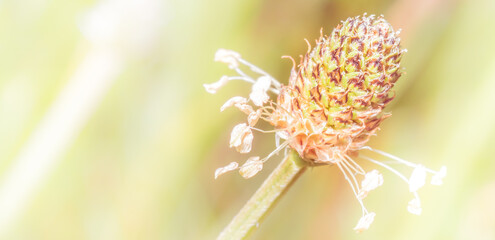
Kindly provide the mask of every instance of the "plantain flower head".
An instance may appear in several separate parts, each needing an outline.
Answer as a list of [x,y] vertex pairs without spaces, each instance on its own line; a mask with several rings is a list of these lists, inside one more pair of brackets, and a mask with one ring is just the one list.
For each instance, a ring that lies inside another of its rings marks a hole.
[[[393,87],[401,75],[400,61],[406,50],[401,48],[399,34],[383,17],[365,14],[342,21],[328,36],[321,33],[313,49],[308,42],[308,52],[302,57],[298,66],[294,66],[287,85],[283,85],[266,72],[243,59],[240,54],[231,50],[219,49],[214,60],[225,63],[239,75],[235,76],[224,76],[217,82],[203,85],[208,92],[215,93],[223,86],[232,80],[241,80],[253,84],[248,98],[237,96],[230,99],[221,107],[221,111],[233,106],[247,114],[247,122],[236,125],[232,131],[230,145],[241,153],[250,153],[253,139],[252,130],[264,133],[275,133],[276,149],[263,158],[257,156],[249,157],[243,165],[233,162],[216,170],[215,178],[227,172],[239,169],[239,173],[245,178],[251,178],[263,169],[263,163],[282,150],[294,149],[309,166],[334,165],[338,167],[351,187],[356,198],[362,209],[362,216],[354,229],[359,232],[368,229],[376,214],[367,210],[363,201],[370,192],[384,183],[383,175],[376,169],[367,172],[358,164],[358,160],[371,162],[395,174],[407,184],[413,198],[406,207],[410,213],[418,215],[422,212],[418,191],[425,185],[428,174],[434,175],[429,182],[433,185],[441,185],[447,171],[445,165],[438,171],[407,161],[385,152],[367,146],[367,142],[379,129],[380,123],[392,115],[383,110],[395,96]],[[373,152],[412,169],[409,178],[386,163],[369,157],[361,153],[363,151]],[[272,124],[275,129],[265,130],[254,127],[260,119]],[[245,73],[245,69],[249,70],[255,77]]]
[[365,145],[370,137],[376,133],[381,122],[391,115],[383,112],[384,107],[394,98],[393,86],[400,76],[400,60],[405,50],[400,49],[400,39],[389,23],[381,16],[376,18],[372,16],[359,16],[354,18],[350,18],[334,29],[330,36],[321,36],[314,48],[303,57],[297,71],[293,71],[288,85],[283,87],[278,98],[277,110],[273,112],[271,122],[277,129],[282,129],[293,138],[290,144],[301,156],[305,160],[317,163],[332,163],[339,160],[343,154],[351,155]]

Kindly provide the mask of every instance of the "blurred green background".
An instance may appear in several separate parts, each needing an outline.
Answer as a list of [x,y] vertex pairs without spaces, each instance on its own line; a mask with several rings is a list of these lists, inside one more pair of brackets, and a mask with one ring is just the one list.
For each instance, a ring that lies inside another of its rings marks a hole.
[[[369,142],[371,146],[435,169],[447,164],[448,174],[443,187],[429,186],[421,190],[423,212],[421,216],[410,215],[406,209],[410,196],[406,185],[393,175],[383,170],[385,183],[366,199],[368,209],[378,214],[369,230],[357,235],[352,229],[360,216],[360,209],[341,173],[335,167],[319,167],[305,173],[255,233],[252,239],[495,239],[495,93],[495,2],[491,0],[464,0],[284,1],[280,0],[248,1],[73,0],[34,0],[30,1],[2,0],[0,4],[0,239],[213,239],[237,212],[280,160],[281,156],[271,159],[260,174],[247,181],[236,173],[227,174],[216,180],[212,179],[215,169],[232,161],[243,162],[247,157],[227,148],[231,129],[245,117],[241,112],[231,110],[220,113],[218,108],[231,96],[248,94],[249,85],[233,82],[213,96],[205,92],[201,84],[213,82],[225,74],[235,74],[224,65],[213,61],[214,52],[219,48],[232,49],[242,54],[243,58],[261,67],[285,84],[292,64],[280,58],[283,54],[297,57],[306,51],[305,37],[311,42],[319,36],[320,27],[328,34],[341,20],[364,13],[383,14],[396,29],[402,28],[402,46],[409,50],[402,60],[406,73],[396,85],[397,97],[387,109],[394,115],[384,122],[378,135]],[[274,148],[273,135],[256,134],[252,155],[265,155]]]

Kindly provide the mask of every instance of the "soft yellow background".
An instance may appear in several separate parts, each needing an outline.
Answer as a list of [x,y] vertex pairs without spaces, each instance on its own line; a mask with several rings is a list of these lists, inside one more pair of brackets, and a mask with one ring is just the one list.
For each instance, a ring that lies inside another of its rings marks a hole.
[[[244,119],[245,115],[232,109],[220,114],[219,106],[232,95],[248,95],[249,85],[234,81],[214,96],[205,92],[201,84],[213,82],[225,74],[235,74],[224,65],[213,61],[214,52],[219,48],[235,49],[243,58],[261,67],[283,82],[287,81],[291,65],[282,55],[298,56],[306,51],[305,37],[313,42],[322,26],[326,34],[343,19],[364,13],[383,14],[395,28],[402,28],[402,45],[410,51],[402,59],[406,74],[396,84],[397,97],[387,109],[394,115],[384,122],[378,135],[369,142],[371,146],[435,169],[447,164],[448,175],[442,187],[428,186],[421,190],[424,213],[420,216],[410,215],[405,209],[411,197],[406,186],[400,179],[384,170],[385,183],[365,200],[368,208],[378,214],[369,230],[359,235],[352,230],[360,216],[360,208],[339,171],[332,167],[321,167],[307,171],[253,235],[256,239],[495,239],[495,2],[491,0],[462,0],[288,1],[287,0],[158,1],[159,15],[153,15],[151,40],[142,48],[131,49],[125,43],[141,34],[132,28],[133,19],[128,19],[118,26],[125,30],[108,48],[120,43],[124,46],[112,50],[122,54],[122,66],[73,137],[55,158],[53,166],[43,175],[20,208],[0,232],[0,239],[214,239],[282,157],[272,158],[260,175],[246,181],[236,173],[226,174],[217,180],[213,179],[214,170],[232,161],[242,161],[248,158],[227,147],[231,128]],[[81,19],[101,2],[84,0],[34,0],[30,1],[2,0],[0,4],[0,184],[4,183],[7,175],[59,95],[94,46],[80,30]],[[273,135],[256,134],[253,155],[267,155],[274,147]],[[123,18],[134,18],[119,7],[115,11],[124,11]],[[375,166],[363,164],[368,170]]]

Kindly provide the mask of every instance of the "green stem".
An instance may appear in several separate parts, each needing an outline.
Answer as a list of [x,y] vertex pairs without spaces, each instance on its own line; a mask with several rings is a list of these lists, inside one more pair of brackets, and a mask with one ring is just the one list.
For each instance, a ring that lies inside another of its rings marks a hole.
[[267,214],[275,205],[278,201],[297,179],[304,171],[307,165],[299,156],[296,151],[291,151],[264,182],[225,229],[221,232],[217,239],[220,240],[244,239],[257,228]]

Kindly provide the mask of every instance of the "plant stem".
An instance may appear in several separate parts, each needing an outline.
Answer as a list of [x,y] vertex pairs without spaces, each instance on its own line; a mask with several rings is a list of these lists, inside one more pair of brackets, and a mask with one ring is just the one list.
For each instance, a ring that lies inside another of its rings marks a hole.
[[299,156],[296,151],[291,151],[264,182],[261,186],[249,200],[229,224],[220,234],[217,239],[220,240],[244,239],[257,228],[267,214],[275,205],[278,201],[297,179],[305,170],[307,165]]

